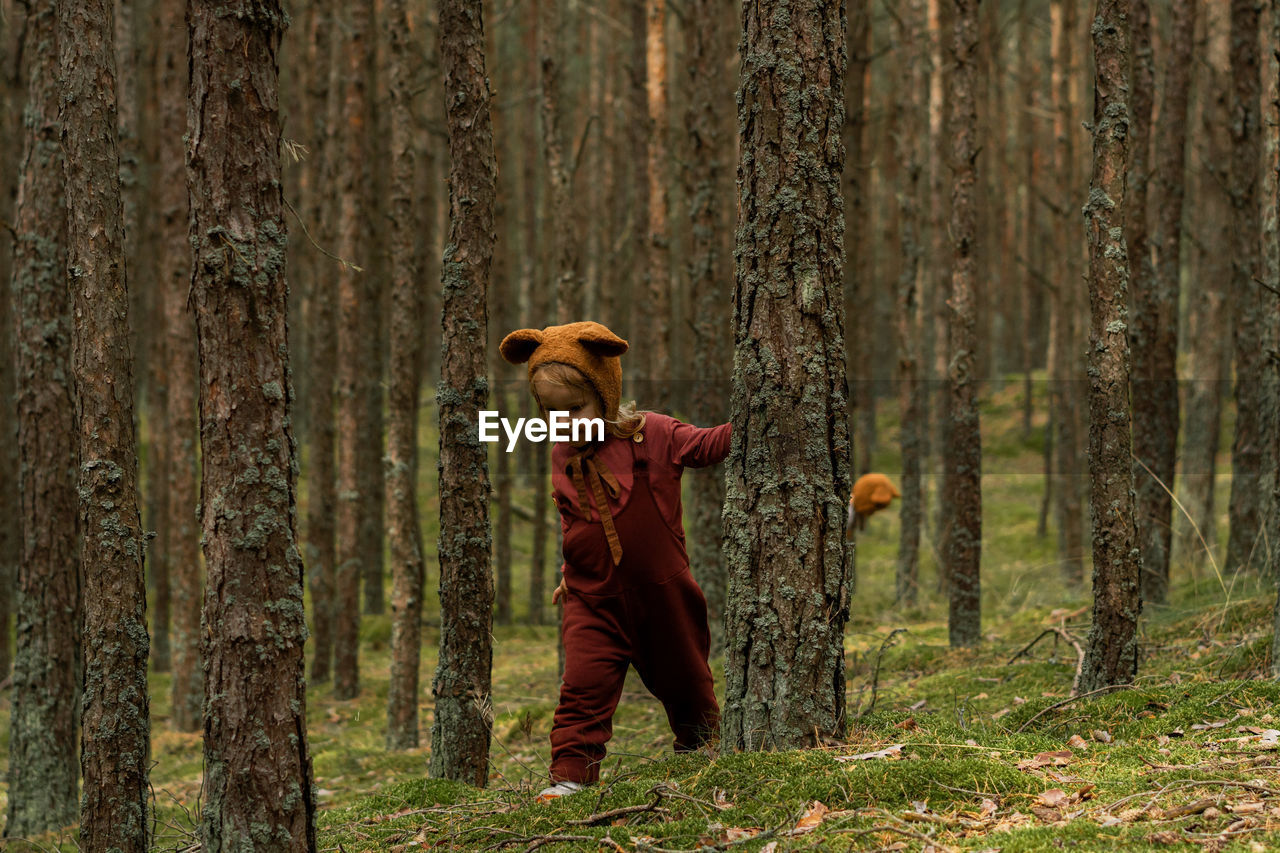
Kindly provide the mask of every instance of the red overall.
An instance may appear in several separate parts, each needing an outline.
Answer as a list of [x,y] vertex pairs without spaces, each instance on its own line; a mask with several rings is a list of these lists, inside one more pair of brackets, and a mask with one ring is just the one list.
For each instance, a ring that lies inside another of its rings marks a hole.
[[596,782],[612,730],[612,718],[622,691],[628,664],[634,665],[646,687],[663,703],[675,738],[675,751],[689,751],[701,745],[719,728],[719,710],[708,662],[709,638],[706,600],[691,574],[683,536],[665,520],[653,496],[644,446],[628,440],[634,467],[633,490],[626,505],[612,517],[622,548],[621,563],[614,565],[603,524],[569,513],[563,544],[567,593],[564,598],[562,629],[565,652],[564,679],[551,733],[553,781]]

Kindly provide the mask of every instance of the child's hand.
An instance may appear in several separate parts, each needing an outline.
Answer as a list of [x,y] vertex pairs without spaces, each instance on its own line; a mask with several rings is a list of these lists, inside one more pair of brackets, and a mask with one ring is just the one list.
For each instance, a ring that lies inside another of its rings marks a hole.
[[554,604],[558,603],[559,599],[567,593],[567,586],[563,575],[558,586],[553,592],[552,597],[552,603]]

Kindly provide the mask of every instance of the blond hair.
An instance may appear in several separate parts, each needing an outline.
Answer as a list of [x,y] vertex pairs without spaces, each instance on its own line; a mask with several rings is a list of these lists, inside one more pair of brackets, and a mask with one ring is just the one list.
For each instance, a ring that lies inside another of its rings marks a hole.
[[[592,394],[600,404],[601,412],[605,409],[602,397],[582,372],[570,365],[558,362],[548,362],[538,367],[530,377],[530,388],[536,402],[544,415],[549,411],[538,396],[535,380],[542,379],[552,384],[577,390]],[[619,405],[616,419],[601,418],[605,421],[607,434],[620,438],[629,438],[644,428],[646,420],[646,411],[636,409],[636,402],[633,400]]]

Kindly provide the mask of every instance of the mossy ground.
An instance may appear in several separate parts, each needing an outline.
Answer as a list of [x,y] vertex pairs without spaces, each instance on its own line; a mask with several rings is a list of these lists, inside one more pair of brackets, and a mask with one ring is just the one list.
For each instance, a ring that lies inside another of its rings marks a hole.
[[[390,617],[363,617],[360,699],[336,702],[327,685],[312,685],[308,697],[309,739],[319,793],[321,848],[329,851],[451,849],[661,850],[998,849],[1005,851],[1148,849],[1188,843],[1214,849],[1264,850],[1280,847],[1280,752],[1265,731],[1280,728],[1280,684],[1266,679],[1275,586],[1248,575],[1221,579],[1211,561],[1180,548],[1170,606],[1145,608],[1141,676],[1131,689],[1068,701],[1077,658],[1074,647],[1052,634],[1012,662],[1015,655],[1050,625],[1083,639],[1088,626],[1088,592],[1062,583],[1052,523],[1047,537],[1035,534],[1043,483],[1039,466],[1043,421],[1022,437],[1018,384],[1010,384],[984,401],[983,645],[973,652],[948,649],[945,602],[936,591],[932,540],[926,526],[918,606],[896,607],[892,593],[898,529],[896,508],[874,517],[857,545],[858,580],[846,637],[849,725],[847,740],[800,752],[673,756],[664,713],[632,673],[620,706],[600,787],[544,806],[532,800],[545,781],[558,680],[555,629],[548,626],[499,626],[495,630],[492,780],[487,790],[425,778],[427,749],[390,753],[384,746]],[[191,843],[201,772],[200,737],[168,728],[169,676],[151,675],[157,847],[182,850]],[[422,743],[429,743],[431,681],[437,643],[434,560],[429,555],[429,600],[423,652]],[[422,472],[424,534],[431,556],[436,532],[433,424],[425,424]],[[896,473],[893,420],[885,406],[876,467]],[[816,801],[829,810],[809,832],[791,834]],[[528,525],[517,523],[516,570],[528,559]],[[626,806],[642,809],[589,826],[570,823]],[[45,848],[74,849],[71,829],[62,836],[37,840]],[[885,758],[840,760],[901,745]],[[0,741],[7,741],[7,699],[0,707]],[[517,620],[526,578],[515,578]],[[1219,482],[1222,527],[1229,479]]]

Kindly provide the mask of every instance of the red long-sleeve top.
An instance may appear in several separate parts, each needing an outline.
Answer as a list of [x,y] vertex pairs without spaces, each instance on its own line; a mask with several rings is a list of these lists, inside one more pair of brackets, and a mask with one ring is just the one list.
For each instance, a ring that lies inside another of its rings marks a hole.
[[[646,412],[642,448],[637,448],[649,459],[650,487],[659,510],[674,530],[682,530],[682,513],[680,478],[685,467],[704,467],[720,463],[728,454],[731,437],[731,423],[710,427],[699,427],[656,412]],[[568,459],[579,451],[566,442],[557,442],[552,449],[552,469],[553,497],[561,511],[562,532],[568,530],[570,513],[600,523],[601,517],[593,505],[581,507],[578,491],[569,473]],[[634,477],[631,461],[630,440],[608,435],[595,453],[596,464],[605,464],[619,482],[618,498],[605,497],[614,517],[626,506],[632,492]]]

